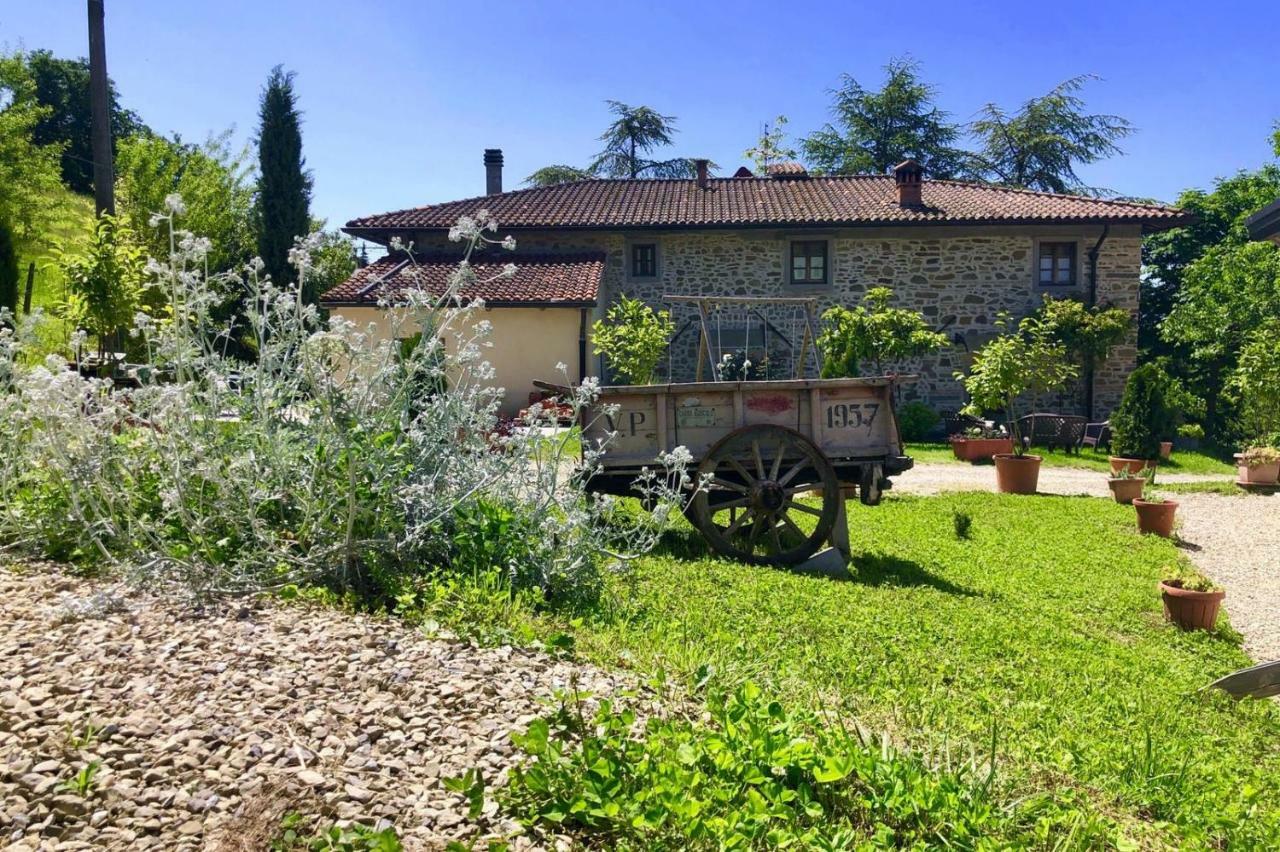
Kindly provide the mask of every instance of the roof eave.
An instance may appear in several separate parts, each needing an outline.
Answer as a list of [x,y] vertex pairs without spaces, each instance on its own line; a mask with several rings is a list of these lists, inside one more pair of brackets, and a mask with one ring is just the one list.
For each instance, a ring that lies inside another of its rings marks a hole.
[[1262,240],[1272,239],[1280,235],[1280,198],[1277,199],[1250,216],[1244,221],[1251,239]]

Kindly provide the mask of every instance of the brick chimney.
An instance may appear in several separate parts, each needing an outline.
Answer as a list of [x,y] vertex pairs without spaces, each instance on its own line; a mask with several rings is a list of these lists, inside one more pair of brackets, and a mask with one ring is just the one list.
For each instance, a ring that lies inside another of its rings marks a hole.
[[502,194],[502,183],[503,154],[501,149],[484,149],[484,162],[486,174],[486,195]]
[[709,159],[695,159],[694,162],[696,171],[697,183],[698,188],[705,190],[709,188]]
[[923,167],[914,160],[908,159],[897,165],[893,170],[897,191],[898,203],[900,207],[923,207],[922,190]]

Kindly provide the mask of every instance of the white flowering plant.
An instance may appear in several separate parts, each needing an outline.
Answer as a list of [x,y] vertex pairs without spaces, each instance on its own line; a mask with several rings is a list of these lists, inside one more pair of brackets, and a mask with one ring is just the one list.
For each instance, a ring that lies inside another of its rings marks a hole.
[[[258,592],[309,583],[377,602],[400,599],[438,572],[498,570],[514,589],[534,589],[553,599],[578,598],[596,592],[603,572],[653,547],[672,512],[691,494],[686,451],[664,456],[636,484],[650,511],[620,511],[616,499],[591,494],[588,483],[606,446],[593,446],[579,459],[573,434],[536,429],[540,411],[512,430],[495,432],[502,389],[494,387],[482,303],[462,298],[477,277],[469,258],[482,243],[514,248],[487,213],[461,220],[449,236],[462,245],[460,262],[444,294],[414,290],[382,296],[390,327],[382,334],[338,317],[326,321],[302,297],[313,239],[300,239],[291,256],[299,281],[279,284],[261,276],[260,261],[232,274],[212,275],[204,268],[209,242],[176,228],[182,201],[173,197],[153,223],[170,231],[170,257],[147,263],[147,286],[160,310],[136,313],[128,332],[132,347],[146,355],[124,381],[85,377],[62,357],[34,361],[33,318],[0,326],[0,544],[72,562],[120,567],[147,584],[170,583],[199,595]],[[595,408],[596,384],[586,380],[563,400],[581,421]],[[231,356],[233,342],[249,345],[257,357],[247,362]],[[245,306],[239,323],[229,322],[226,306],[236,300]]]

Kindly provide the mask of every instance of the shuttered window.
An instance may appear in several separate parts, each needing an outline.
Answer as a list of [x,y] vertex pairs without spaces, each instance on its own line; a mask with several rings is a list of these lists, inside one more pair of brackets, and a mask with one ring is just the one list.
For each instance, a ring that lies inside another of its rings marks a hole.
[[790,245],[790,271],[792,284],[804,284],[811,285],[828,283],[828,244],[826,240],[803,241],[792,241]]
[[1076,265],[1077,247],[1075,242],[1041,242],[1039,246],[1038,269],[1038,283],[1042,286],[1074,286],[1076,282]]

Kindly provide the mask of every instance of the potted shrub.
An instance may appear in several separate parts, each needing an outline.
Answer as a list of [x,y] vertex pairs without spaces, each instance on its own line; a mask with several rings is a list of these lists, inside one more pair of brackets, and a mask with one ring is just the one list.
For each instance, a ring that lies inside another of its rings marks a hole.
[[1235,455],[1239,473],[1238,484],[1244,486],[1276,486],[1280,480],[1280,450],[1270,446],[1252,446]]
[[[976,414],[989,409],[1003,408],[1007,416],[1013,445],[1012,452],[994,454],[998,490],[1003,493],[1034,494],[1037,488],[1041,457],[1027,454],[1022,437],[1018,432],[1018,398],[1024,394],[1039,394],[1060,388],[1076,375],[1076,368],[1068,360],[1065,348],[1051,336],[1050,330],[1042,324],[1024,320],[1018,332],[1000,335],[975,352],[968,376],[957,374],[970,397],[969,412]],[[1006,317],[1002,314],[997,325],[1005,325]]]
[[1133,504],[1134,500],[1142,497],[1143,491],[1147,481],[1144,476],[1134,473],[1127,468],[1123,468],[1108,478],[1108,485],[1117,503],[1128,505]]
[[1162,440],[1159,444],[1159,459],[1163,461],[1169,460],[1171,456],[1174,442],[1171,440]]
[[1171,431],[1173,419],[1166,397],[1168,379],[1164,371],[1154,364],[1146,364],[1135,369],[1128,378],[1120,404],[1110,415],[1112,441],[1110,462],[1113,474],[1124,468],[1135,473],[1154,467],[1160,455],[1161,436]]
[[1164,499],[1154,494],[1151,487],[1154,483],[1154,475],[1148,480],[1142,496],[1132,501],[1136,511],[1138,529],[1141,534],[1153,534],[1168,538],[1172,536],[1176,510],[1178,506],[1178,502]]
[[1159,582],[1159,587],[1161,594],[1166,618],[1183,630],[1214,630],[1225,590],[1201,576],[1180,576]]
[[974,462],[990,460],[997,454],[1009,454],[1013,452],[1013,439],[996,429],[983,427],[973,427],[960,434],[951,436],[950,440],[955,458],[965,461]]

